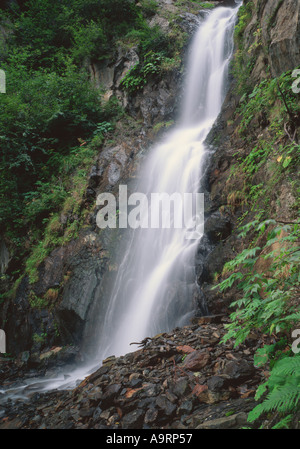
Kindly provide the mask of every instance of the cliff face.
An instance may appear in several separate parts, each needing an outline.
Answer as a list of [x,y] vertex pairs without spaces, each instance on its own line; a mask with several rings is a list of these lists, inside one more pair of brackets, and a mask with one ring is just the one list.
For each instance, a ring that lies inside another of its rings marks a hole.
[[299,29],[300,25],[299,21],[300,7],[298,0],[276,1],[264,0],[260,1],[258,0],[253,2],[252,17],[244,32],[244,38],[245,48],[250,49],[258,39],[257,30],[260,30],[261,47],[259,52],[257,52],[257,58],[251,75],[254,80],[261,80],[265,76],[268,65],[274,78],[289,70],[292,70],[299,65],[300,53],[300,36]]
[[[215,246],[206,259],[206,272],[202,277],[203,287],[210,309],[215,312],[224,311],[237,293],[235,289],[218,295],[211,291],[211,284],[217,279],[222,279],[221,273],[225,263],[232,259],[249,244],[253,236],[249,235],[243,239],[239,238],[237,229],[258,217],[262,220],[268,217],[283,223],[295,223],[297,216],[297,166],[285,171],[278,163],[286,157],[283,150],[291,144],[296,148],[299,136],[299,117],[296,111],[299,105],[299,94],[293,93],[292,88],[295,79],[291,74],[300,65],[299,44],[299,1],[264,1],[244,2],[236,32],[236,50],[232,67],[233,76],[231,85],[220,116],[208,139],[208,144],[212,147],[214,154],[209,163],[207,185],[210,195],[211,216],[223,220],[225,236]],[[288,79],[284,92],[280,85],[282,79]]]

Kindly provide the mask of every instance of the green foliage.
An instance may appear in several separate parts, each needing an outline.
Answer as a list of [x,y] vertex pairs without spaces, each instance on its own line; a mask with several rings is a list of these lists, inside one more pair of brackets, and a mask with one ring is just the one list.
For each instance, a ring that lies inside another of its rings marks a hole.
[[25,205],[23,212],[25,215],[28,222],[33,223],[40,220],[45,217],[49,216],[49,213],[59,208],[63,202],[66,197],[67,193],[64,188],[62,184],[56,184],[54,180],[50,183],[37,181],[35,190],[31,192],[28,192],[24,195]]
[[238,42],[240,44],[242,40],[245,29],[250,20],[252,16],[253,5],[253,1],[251,0],[250,1],[240,7],[238,14],[238,22],[235,28],[235,38]]
[[[288,335],[291,331],[300,321],[300,313],[297,298],[299,290],[300,278],[298,269],[300,260],[300,248],[297,244],[299,237],[299,224],[278,226],[274,220],[267,220],[261,223],[256,220],[249,223],[241,229],[240,237],[244,237],[250,232],[265,237],[266,242],[263,247],[251,246],[244,250],[225,266],[225,271],[231,274],[217,286],[222,291],[232,287],[236,283],[237,287],[242,293],[241,298],[235,301],[230,306],[236,310],[230,315],[231,323],[226,326],[227,332],[222,341],[225,342],[230,339],[234,339],[234,346],[238,346],[245,341],[251,332],[255,329],[266,335]],[[300,356],[290,357],[286,351],[287,341],[282,338],[272,345],[265,345],[257,351],[254,360],[255,366],[261,366],[270,362],[271,374],[268,380],[258,388],[256,396],[257,400],[268,392],[267,396],[249,415],[249,421],[255,421],[262,413],[274,411],[284,415],[297,410],[300,393]],[[255,268],[261,260],[267,261],[268,265],[264,273],[258,273]],[[285,419],[282,423],[283,427],[289,421]]]
[[72,57],[75,62],[80,63],[88,58],[100,60],[107,58],[109,52],[109,48],[107,40],[103,28],[93,21],[92,21],[84,26],[73,27],[71,31],[72,31],[73,44]]
[[[87,67],[91,61],[112,57],[117,42],[132,30],[146,32],[147,26],[139,10],[131,0],[31,0],[22,4],[18,2],[8,2],[5,9],[1,10],[0,21],[7,31],[5,44],[1,49],[1,69],[6,71],[7,93],[0,96],[0,231],[5,234],[16,247],[16,263],[29,255],[29,246],[32,251],[25,266],[32,282],[37,279],[37,266],[54,246],[76,236],[84,217],[73,223],[69,223],[63,228],[58,221],[57,214],[62,207],[64,213],[85,214],[80,196],[84,194],[87,174],[97,150],[114,127],[114,123],[121,114],[120,107],[114,98],[103,104],[101,91],[93,87]],[[161,42],[157,31],[142,45],[147,46]]]
[[142,63],[137,64],[126,74],[121,83],[121,87],[133,92],[140,89],[144,87],[148,80],[152,76],[158,76],[160,72],[160,67],[162,60],[162,56],[151,51],[146,54]]
[[45,342],[47,338],[47,334],[46,332],[42,332],[39,334],[35,333],[32,338],[34,343],[36,343],[40,344]]
[[142,13],[146,17],[150,17],[154,15],[157,11],[159,6],[156,0],[142,0],[139,2]]
[[[138,89],[153,76],[160,76],[161,71],[177,65],[174,52],[178,50],[176,40],[163,33],[159,27],[150,28],[143,16],[151,14],[159,7],[154,0],[144,0],[137,6],[130,0],[31,0],[22,4],[10,1],[1,12],[0,18],[7,31],[7,38],[1,52],[2,61],[1,68],[7,72],[7,94],[0,96],[0,229],[20,246],[19,258],[24,252],[24,242],[30,228],[31,240],[38,244],[41,236],[35,229],[45,230],[46,221],[67,202],[72,188],[70,179],[79,165],[86,167],[87,158],[91,165],[94,152],[113,129],[115,121],[120,114],[120,108],[114,98],[102,105],[101,92],[92,87],[86,68],[90,62],[99,61],[108,57],[113,58],[116,45],[121,40],[137,45],[141,63],[126,78],[123,85],[130,90]],[[82,176],[75,182],[83,186],[82,178],[86,173],[85,167]],[[68,203],[74,206],[72,197]]]
[[[263,248],[257,247],[249,248],[244,250],[225,266],[226,270],[233,273],[219,285],[221,291],[229,288],[238,280],[238,287],[242,292],[242,298],[235,301],[230,305],[237,310],[230,315],[232,323],[227,326],[228,331],[224,339],[234,338],[236,346],[242,343],[254,328],[259,329],[266,334],[277,333],[289,329],[300,316],[299,311],[295,312],[294,307],[290,302],[295,295],[299,284],[299,277],[297,267],[300,261],[300,248],[295,246],[299,235],[299,225],[290,226],[290,225],[274,227],[274,222],[269,220],[258,224],[254,222],[256,232],[264,233],[267,225],[273,224],[272,228],[267,235],[267,242]],[[263,274],[256,272],[255,267],[259,259],[268,261],[269,265],[268,272]],[[272,250],[272,246],[280,242],[279,250]],[[288,234],[282,237],[282,232]]]
[[29,302],[31,307],[34,308],[39,309],[43,309],[47,307],[48,306],[48,302],[43,298],[38,297],[32,290],[29,295]]
[[160,27],[156,26],[150,28],[146,23],[143,27],[131,31],[126,35],[126,39],[133,44],[137,45],[140,58],[139,62],[124,76],[120,86],[132,92],[142,89],[149,80],[154,77],[157,79],[165,72],[174,68],[178,68],[181,62],[178,56],[178,48],[181,44],[181,41],[178,37],[181,33],[176,34],[176,37],[171,34],[167,34],[162,31]]
[[258,400],[267,392],[268,392],[263,401],[259,404],[249,413],[248,420],[250,422],[256,421],[263,413],[276,411],[282,415],[287,415],[276,425],[272,428],[281,428],[287,426],[291,419],[290,413],[294,413],[299,410],[300,390],[300,355],[296,355],[292,357],[286,357],[280,360],[275,364],[267,381],[262,385],[260,387],[256,394],[256,399]]
[[111,44],[119,37],[127,33],[130,29],[141,26],[141,16],[138,10],[130,0],[30,0],[23,9],[15,3],[8,8],[9,19],[13,22],[13,33],[11,37],[11,43],[14,48],[18,47],[19,50],[26,50],[26,66],[34,70],[40,67],[57,70],[60,64],[64,65],[64,60],[68,55],[76,62],[83,62],[85,57],[92,58],[96,57],[100,59],[112,51]]
[[212,9],[216,6],[213,3],[205,2],[194,0],[194,1],[198,1],[197,2],[201,8],[206,9]]
[[[24,80],[22,89],[18,90],[19,79],[11,79],[8,84],[8,94],[0,96],[0,138],[1,142],[0,189],[1,204],[0,209],[0,226],[7,228],[8,222],[19,232],[26,224],[44,218],[43,213],[47,211],[46,216],[60,206],[66,195],[65,188],[57,177],[71,146],[77,143],[79,138],[87,138],[106,115],[100,105],[100,95],[90,84],[85,74],[70,70],[63,76],[53,73],[36,72],[35,76]],[[26,218],[24,224],[24,214]]]
[[[278,78],[267,79],[255,86],[251,93],[246,94],[242,97],[240,102],[239,113],[242,117],[240,128],[240,133],[243,134],[247,130],[253,119],[259,116],[268,118],[274,116],[273,120],[276,118],[282,124],[283,120],[289,118],[290,113],[297,115],[300,111],[300,106],[297,95],[293,94],[291,87],[293,83],[292,70],[284,73]],[[280,106],[278,106],[278,102],[280,102]]]
[[[300,114],[300,107],[299,96],[292,91],[293,80],[290,70],[276,79],[266,79],[247,93],[243,93],[237,113],[239,121],[238,131],[250,150],[246,156],[237,154],[236,162],[231,172],[230,177],[231,192],[228,193],[227,201],[233,208],[237,204],[241,206],[247,204],[252,211],[257,210],[267,217],[270,210],[271,200],[275,195],[275,186],[288,176],[292,186],[294,181],[295,198],[298,198],[297,188],[294,179],[297,175],[298,168],[300,161],[300,147],[295,134]],[[257,127],[262,128],[263,132],[257,133]],[[253,183],[258,179],[262,180],[258,183]],[[255,135],[250,134],[253,129]]]

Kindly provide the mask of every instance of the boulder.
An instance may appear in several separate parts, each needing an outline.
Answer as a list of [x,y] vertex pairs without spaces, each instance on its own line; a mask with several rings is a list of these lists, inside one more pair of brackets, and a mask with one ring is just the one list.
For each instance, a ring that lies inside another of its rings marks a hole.
[[197,426],[196,429],[223,429],[238,428],[247,422],[247,414],[242,412],[230,416],[219,418],[213,420],[209,420]]
[[210,356],[208,352],[209,351],[204,351],[198,350],[190,353],[185,359],[183,365],[187,370],[194,371],[199,371],[203,368],[208,364],[210,360]]

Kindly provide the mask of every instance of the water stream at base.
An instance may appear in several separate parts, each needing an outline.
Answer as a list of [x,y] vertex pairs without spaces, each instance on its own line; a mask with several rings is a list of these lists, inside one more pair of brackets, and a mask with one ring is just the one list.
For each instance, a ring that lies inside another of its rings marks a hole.
[[[186,239],[186,228],[163,228],[157,229],[137,229],[129,231],[128,245],[117,273],[105,317],[99,319],[98,352],[90,363],[54,379],[29,379],[20,385],[8,390],[0,392],[6,396],[22,397],[30,392],[72,388],[81,380],[94,371],[105,357],[112,355],[118,356],[134,350],[130,343],[137,342],[161,332],[167,332],[178,326],[187,324],[194,311],[198,288],[193,263],[196,251],[201,235],[195,240]],[[149,195],[156,192],[163,192],[171,195],[175,192],[181,194],[199,192],[199,183],[204,170],[203,163],[206,150],[204,142],[220,111],[225,96],[229,64],[233,50],[233,32],[238,10],[241,2],[237,1],[236,8],[218,7],[207,13],[207,17],[200,23],[192,44],[187,68],[181,116],[177,126],[162,142],[150,149],[140,175],[141,182],[137,191]]]

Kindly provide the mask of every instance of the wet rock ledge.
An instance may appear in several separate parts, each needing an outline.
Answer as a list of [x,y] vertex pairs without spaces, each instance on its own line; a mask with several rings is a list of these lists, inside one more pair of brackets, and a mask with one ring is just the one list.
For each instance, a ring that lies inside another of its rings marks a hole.
[[[257,385],[261,382],[262,372],[253,366],[253,354],[261,342],[254,334],[240,348],[234,348],[231,342],[219,343],[225,332],[226,317],[217,315],[208,317],[197,318],[192,325],[176,329],[170,333],[163,333],[139,343],[137,350],[118,358],[112,356],[105,360],[99,369],[79,384],[74,390],[43,393],[31,393],[28,401],[7,402],[0,407],[0,429],[89,429],[222,429],[248,427],[247,414],[255,404],[254,396]],[[2,360],[0,371],[5,371]]]

